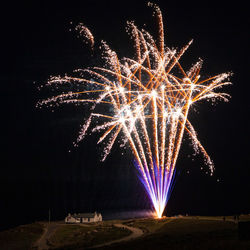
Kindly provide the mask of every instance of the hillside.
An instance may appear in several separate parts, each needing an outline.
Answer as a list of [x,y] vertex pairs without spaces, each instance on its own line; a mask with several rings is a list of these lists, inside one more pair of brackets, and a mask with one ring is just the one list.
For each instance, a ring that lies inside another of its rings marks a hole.
[[[0,248],[4,250],[19,249],[71,249],[71,250],[92,248],[105,249],[193,249],[250,249],[250,231],[248,232],[248,237],[244,239],[239,233],[238,227],[238,222],[232,217],[224,217],[179,216],[170,218],[156,219],[148,218],[142,219],[120,220],[114,220],[88,224],[74,225],[67,225],[62,222],[54,222],[50,223],[42,222],[21,226],[5,231],[0,232]],[[241,225],[245,221],[250,221],[250,215],[240,215],[240,221]]]

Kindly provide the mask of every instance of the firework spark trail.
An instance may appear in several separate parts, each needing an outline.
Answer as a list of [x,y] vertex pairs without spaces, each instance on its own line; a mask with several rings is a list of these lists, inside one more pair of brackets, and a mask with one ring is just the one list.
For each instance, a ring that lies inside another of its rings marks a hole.
[[79,32],[79,33],[82,37],[87,39],[86,43],[90,43],[91,49],[95,48],[94,47],[94,37],[93,35],[88,28],[81,23],[79,23],[75,28],[75,30]]
[[[73,89],[67,93],[61,93],[48,99],[38,101],[38,106],[51,106],[66,103],[80,104],[88,103],[92,104],[89,117],[81,128],[75,146],[82,140],[91,128],[91,132],[97,132],[104,131],[97,143],[105,143],[104,154],[102,160],[105,160],[118,138],[122,146],[128,143],[135,157],[135,165],[138,170],[142,182],[153,205],[157,217],[161,217],[170,194],[170,190],[175,172],[175,167],[185,130],[191,139],[195,152],[201,152],[212,174],[214,168],[211,160],[206,151],[199,141],[192,125],[188,119],[188,114],[193,104],[201,100],[221,100],[228,101],[229,95],[225,93],[215,92],[220,88],[231,83],[227,80],[231,74],[226,72],[200,81],[200,72],[202,65],[201,59],[186,72],[179,61],[191,44],[192,40],[178,52],[165,46],[162,14],[158,6],[150,3],[149,6],[153,7],[158,21],[159,33],[159,47],[148,31],[139,30],[133,22],[128,22],[127,31],[135,43],[135,58],[125,58],[119,60],[117,54],[109,48],[106,42],[101,41],[102,55],[106,62],[105,67],[94,67],[90,69],[78,69],[73,72],[81,75],[77,77],[63,76],[51,77],[46,85],[50,87],[54,86],[58,91],[63,85],[72,86],[77,86],[77,91]],[[80,24],[75,28],[87,39],[93,49],[94,43],[94,37],[87,27]],[[176,75],[176,71],[181,72]]]

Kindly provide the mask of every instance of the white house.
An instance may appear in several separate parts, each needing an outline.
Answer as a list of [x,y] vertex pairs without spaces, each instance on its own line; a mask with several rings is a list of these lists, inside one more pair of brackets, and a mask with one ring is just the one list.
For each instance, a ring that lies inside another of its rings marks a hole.
[[96,213],[80,213],[76,214],[76,213],[72,215],[69,213],[67,217],[65,219],[65,223],[85,223],[98,222],[102,221],[102,215],[100,213],[94,212]]

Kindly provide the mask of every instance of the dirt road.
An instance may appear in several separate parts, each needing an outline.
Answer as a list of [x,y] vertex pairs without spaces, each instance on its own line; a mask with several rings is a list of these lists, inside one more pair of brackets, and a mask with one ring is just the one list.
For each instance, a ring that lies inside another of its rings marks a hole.
[[[50,238],[54,233],[58,227],[62,226],[64,224],[56,223],[52,223],[44,223],[44,232],[40,239],[34,244],[34,248],[35,248],[38,250],[46,250],[50,249],[50,246],[48,244],[48,242]],[[124,241],[128,241],[134,239],[143,235],[143,231],[141,229],[137,228],[136,228],[122,224],[114,224],[115,227],[124,228],[125,228],[131,231],[132,232],[129,236],[123,237],[123,238],[107,242],[91,247],[92,248],[97,248],[110,245],[115,243],[119,243]],[[86,226],[84,225],[83,225],[81,226]]]
[[58,227],[60,227],[62,224],[51,222],[53,223],[44,223],[44,227],[45,229],[43,234],[39,240],[35,243],[34,247],[38,249],[36,250],[45,250],[49,249],[48,241],[49,239]]
[[143,231],[141,229],[132,227],[122,224],[114,224],[114,226],[122,228],[125,228],[131,231],[133,233],[131,234],[130,235],[123,238],[111,241],[97,245],[96,245],[90,248],[97,248],[110,245],[116,243],[118,243],[131,240],[139,237],[143,235]]

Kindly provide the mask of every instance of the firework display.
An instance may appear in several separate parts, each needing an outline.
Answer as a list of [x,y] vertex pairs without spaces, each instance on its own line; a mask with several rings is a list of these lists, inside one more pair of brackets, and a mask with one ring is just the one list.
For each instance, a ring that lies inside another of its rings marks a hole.
[[[105,41],[101,42],[102,53],[106,63],[104,67],[96,67],[85,69],[78,69],[74,71],[75,76],[51,77],[45,85],[59,89],[63,86],[71,88],[71,92],[66,92],[38,102],[39,106],[51,106],[65,103],[82,104],[90,104],[90,113],[80,130],[76,145],[81,141],[88,132],[100,132],[98,143],[103,143],[104,147],[103,161],[109,155],[115,142],[119,143],[122,147],[129,144],[135,158],[135,166],[138,170],[140,178],[152,203],[156,216],[160,218],[165,208],[174,174],[177,159],[184,133],[188,135],[192,142],[195,152],[201,152],[204,156],[205,162],[208,166],[212,175],[214,169],[213,164],[205,149],[197,138],[196,132],[188,118],[188,113],[194,103],[206,99],[228,101],[229,95],[218,91],[222,86],[230,84],[228,80],[230,73],[224,73],[204,79],[199,76],[202,65],[201,59],[186,71],[181,65],[180,59],[191,44],[192,40],[180,50],[167,48],[164,41],[164,34],[162,14],[158,6],[149,4],[153,9],[158,21],[159,31],[157,42],[147,31],[138,29],[134,22],[128,22],[127,31],[135,42],[135,57],[119,59],[115,51],[112,51]],[[94,44],[94,38],[88,28],[81,24],[76,29],[87,39],[93,50]]]

